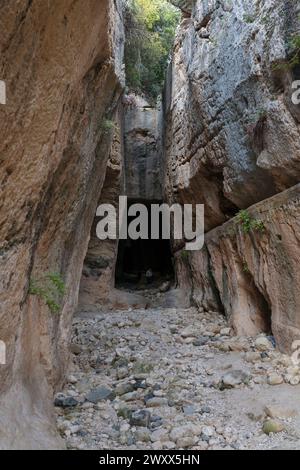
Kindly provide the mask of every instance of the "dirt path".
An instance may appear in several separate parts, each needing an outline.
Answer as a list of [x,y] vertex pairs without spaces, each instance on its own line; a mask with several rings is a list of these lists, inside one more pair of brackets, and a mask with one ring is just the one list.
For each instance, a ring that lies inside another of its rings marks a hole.
[[[74,365],[64,391],[56,397],[58,427],[68,447],[78,449],[226,449],[253,449],[300,448],[300,385],[292,386],[285,381],[297,382],[299,369],[291,368],[290,359],[277,352],[265,337],[256,339],[232,337],[223,317],[216,313],[202,314],[193,309],[153,309],[91,314],[83,314],[75,318],[72,349],[74,353]],[[268,435],[262,431],[268,415],[274,416],[275,420],[267,422],[272,429],[280,432]],[[268,385],[282,381],[280,385]]]

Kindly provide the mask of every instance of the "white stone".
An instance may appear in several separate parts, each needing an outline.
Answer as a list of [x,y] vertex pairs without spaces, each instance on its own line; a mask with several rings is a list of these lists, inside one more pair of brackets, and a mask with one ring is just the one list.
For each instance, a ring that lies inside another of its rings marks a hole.
[[259,336],[255,341],[255,345],[256,349],[262,352],[267,352],[274,348],[273,347],[271,343],[268,339],[268,338],[264,336]]

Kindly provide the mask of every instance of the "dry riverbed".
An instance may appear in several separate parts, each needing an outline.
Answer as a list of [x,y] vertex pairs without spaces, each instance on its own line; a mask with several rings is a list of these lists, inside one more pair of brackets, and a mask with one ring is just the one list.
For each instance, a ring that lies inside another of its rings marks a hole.
[[300,449],[300,370],[293,365],[290,358],[276,351],[273,337],[261,336],[257,338],[234,337],[223,316],[215,312],[201,313],[194,308],[186,309],[154,309],[80,314],[74,319],[72,347],[73,363],[66,387],[55,399],[58,427],[69,449],[193,449],[197,450],[216,449]]

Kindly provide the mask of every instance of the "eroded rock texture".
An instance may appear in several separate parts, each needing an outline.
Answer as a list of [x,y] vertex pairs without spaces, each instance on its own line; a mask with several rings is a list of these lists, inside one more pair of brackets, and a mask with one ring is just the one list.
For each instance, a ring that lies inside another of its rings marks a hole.
[[167,193],[170,201],[206,203],[206,226],[208,230],[222,223],[233,216],[239,208],[245,208],[292,186],[299,181],[300,171],[299,108],[291,103],[291,82],[297,75],[297,71],[274,67],[288,58],[290,37],[299,27],[298,19],[300,8],[300,1],[267,0],[263,2],[249,0],[235,2],[230,0],[219,1],[195,0],[191,16],[183,19],[176,43],[173,61],[169,73],[166,97],[166,116],[167,120],[166,141],[168,159],[167,178]]
[[[174,243],[174,248],[179,282],[197,305],[208,311],[222,309],[230,319],[238,334],[256,334],[260,331],[273,332],[280,349],[290,350],[293,339],[300,337],[298,294],[300,283],[297,267],[299,256],[299,195],[300,167],[299,108],[292,103],[292,81],[298,77],[298,68],[283,67],[291,56],[290,39],[299,29],[300,1],[218,1],[198,0],[185,14],[178,34],[165,92],[166,131],[165,136],[167,171],[165,187],[167,199],[172,202],[205,204],[206,218],[206,245],[202,251],[187,254],[182,248],[182,243]],[[245,232],[234,217],[236,213],[257,203],[249,212],[254,220],[262,220],[266,230],[251,229]]]
[[[107,308],[107,304],[113,304],[115,275],[115,269],[118,247],[118,240],[102,240],[101,242],[97,236],[97,225],[100,219],[99,217],[95,217],[91,231],[91,236],[87,253],[84,264],[80,289],[79,303],[78,310],[87,309],[98,309],[103,307]],[[123,132],[123,117],[122,108],[120,108],[118,113],[114,132],[114,136],[111,148],[105,176],[105,179],[98,205],[105,204],[109,204],[113,205],[118,216],[119,195],[124,192],[124,185]]]
[[248,231],[238,217],[215,229],[206,235],[206,249],[190,254],[190,262],[193,273],[194,287],[193,297],[197,304],[209,309],[219,308],[220,302],[238,334],[254,335],[261,331],[270,333],[271,329],[281,350],[290,351],[293,341],[300,338],[299,292],[300,280],[299,272],[300,240],[300,183],[292,188],[257,204],[249,210],[251,220],[260,222],[259,226]]
[[146,100],[138,96],[134,96],[134,105],[126,107],[125,121],[125,192],[128,197],[133,200],[161,200],[163,192],[162,183],[163,183],[161,137],[163,123],[161,121],[161,113],[159,107],[152,107]]
[[[1,41],[0,46],[0,76],[7,84],[7,105],[0,108],[1,126],[0,132],[1,178],[1,292],[0,337],[7,345],[7,364],[0,369],[1,414],[0,419],[0,448],[52,448],[60,446],[52,421],[52,392],[63,379],[68,361],[68,345],[71,319],[77,300],[81,272],[92,223],[104,178],[111,140],[111,133],[107,131],[123,87],[122,70],[123,31],[120,2],[111,0],[65,1],[42,2],[37,0],[11,2],[0,2]],[[30,280],[40,280],[54,272],[60,274],[66,286],[66,293],[60,303],[59,313],[52,313],[40,295],[29,295]]]

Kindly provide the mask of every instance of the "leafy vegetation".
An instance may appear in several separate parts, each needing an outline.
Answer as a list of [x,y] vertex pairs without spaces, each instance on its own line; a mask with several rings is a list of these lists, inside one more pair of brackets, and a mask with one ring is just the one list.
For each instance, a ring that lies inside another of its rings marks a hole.
[[180,14],[179,10],[166,0],[126,0],[125,5],[125,18],[126,34],[125,57],[126,74],[127,86],[130,92],[135,92],[144,94],[151,101],[155,101],[160,93],[164,81],[167,64],[169,56],[173,43],[177,26],[180,18]]
[[241,210],[238,214],[237,218],[238,222],[241,226],[244,233],[248,233],[252,230],[263,232],[265,230],[265,226],[262,220],[253,219],[247,210]]
[[245,259],[243,262],[243,272],[247,274],[251,273],[250,272],[247,261]]
[[38,296],[44,301],[49,308],[52,313],[57,313],[60,311],[61,307],[60,303],[61,299],[65,293],[65,285],[60,275],[56,273],[46,273],[42,278],[38,279],[31,279],[29,289],[29,294]]
[[251,15],[247,14],[246,13],[243,17],[244,22],[250,24],[254,22],[255,21],[255,17]]
[[292,69],[300,64],[300,36],[299,34],[295,34],[290,38],[289,45],[290,52],[289,55],[290,57],[286,62],[274,65],[273,69],[276,70],[290,70]]
[[102,121],[101,128],[104,134],[107,134],[111,131],[115,129],[115,122],[111,120],[107,119],[105,119]]
[[180,254],[181,256],[182,261],[184,262],[188,262],[189,260],[189,251],[188,251],[184,249],[185,250],[182,250]]

